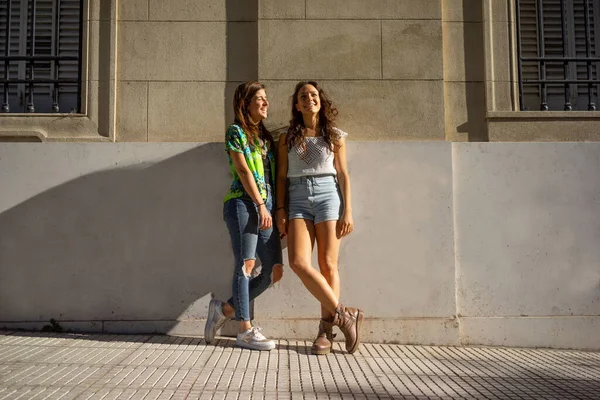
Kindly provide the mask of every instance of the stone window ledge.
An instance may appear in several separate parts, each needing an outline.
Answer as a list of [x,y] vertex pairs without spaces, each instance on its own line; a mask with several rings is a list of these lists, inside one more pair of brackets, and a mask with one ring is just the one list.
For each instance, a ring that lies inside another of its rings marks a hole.
[[487,111],[487,120],[503,120],[561,120],[565,121],[574,120],[596,120],[600,123],[600,111]]
[[98,125],[85,115],[77,114],[6,114],[0,116],[0,141],[12,138],[26,140],[47,142],[54,141],[99,141],[97,142],[111,141],[109,137],[100,135]]
[[600,141],[600,112],[587,111],[574,111],[570,112],[560,111],[521,111],[517,112],[505,111],[490,112],[487,115],[488,138],[490,142],[507,141],[530,142],[548,141],[565,142]]

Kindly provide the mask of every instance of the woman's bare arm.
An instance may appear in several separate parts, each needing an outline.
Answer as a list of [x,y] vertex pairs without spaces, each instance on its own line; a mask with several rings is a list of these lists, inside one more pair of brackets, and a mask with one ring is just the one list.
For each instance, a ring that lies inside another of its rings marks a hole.
[[277,155],[276,198],[276,223],[281,235],[286,235],[286,229],[287,217],[286,210],[282,207],[285,207],[285,203],[287,187],[288,156],[286,139],[287,135],[285,134],[281,134],[278,143]]
[[334,165],[337,173],[337,177],[341,192],[342,198],[344,205],[344,211],[338,223],[338,233],[340,237],[348,235],[354,228],[354,224],[352,214],[352,203],[350,179],[347,167],[346,150],[345,139],[339,139],[337,143],[337,151],[334,155]]
[[260,222],[259,228],[264,230],[269,229],[272,225],[272,218],[267,209],[255,181],[252,173],[247,164],[243,153],[230,150],[229,152],[233,161],[235,169],[246,192],[248,193],[252,200],[258,207]]

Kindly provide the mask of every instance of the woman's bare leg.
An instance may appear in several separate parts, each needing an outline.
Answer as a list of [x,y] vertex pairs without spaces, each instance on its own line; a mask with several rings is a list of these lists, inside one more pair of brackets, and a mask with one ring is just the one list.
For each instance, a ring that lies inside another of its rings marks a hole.
[[[317,246],[319,267],[321,273],[325,278],[330,287],[338,300],[340,297],[340,281],[338,267],[338,260],[341,241],[336,232],[337,221],[326,221],[315,225],[315,230]],[[325,319],[329,319],[334,315],[321,305],[321,316]]]
[[288,230],[288,251],[290,266],[313,296],[318,300],[329,315],[333,315],[338,304],[338,297],[323,275],[313,268],[311,264],[311,255],[315,237],[315,228],[313,222],[309,220],[299,219],[293,219],[289,221]]

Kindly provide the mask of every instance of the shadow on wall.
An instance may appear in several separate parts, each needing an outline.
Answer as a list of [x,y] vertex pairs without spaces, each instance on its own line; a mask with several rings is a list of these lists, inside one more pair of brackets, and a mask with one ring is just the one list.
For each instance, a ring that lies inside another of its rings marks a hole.
[[[489,136],[487,131],[486,114],[485,73],[484,28],[483,23],[470,23],[466,22],[464,26],[463,44],[464,48],[465,87],[467,122],[457,127],[457,131],[461,133],[467,133],[469,142],[489,142]],[[476,21],[483,20],[483,2],[475,2],[463,0],[463,21]],[[470,32],[470,29],[477,29],[479,32]],[[508,0],[493,0],[499,2]]]
[[224,96],[225,124],[224,130],[234,120],[235,116],[233,110],[233,99],[235,91],[238,85],[246,81],[258,80],[258,0],[225,0],[227,22],[226,29],[226,59],[227,79]]
[[[116,10],[113,9],[117,6],[115,2],[108,2],[99,2],[99,9],[100,21],[98,21],[98,32],[99,44],[97,49],[91,50],[99,52],[96,56],[98,60],[112,60],[111,53],[111,45],[114,39],[113,34],[113,28],[111,20],[112,15],[116,15]],[[99,84],[97,96],[98,107],[97,112],[98,134],[109,138],[111,130],[111,96],[110,85],[104,84]],[[95,72],[98,77],[99,82],[111,82],[111,62],[99,62]],[[94,90],[91,87],[87,90]]]
[[230,293],[233,263],[228,233],[222,219],[222,199],[229,184],[222,143],[202,145],[152,165],[145,164],[103,171],[78,178],[44,192],[0,214],[0,321],[47,321],[52,318],[62,321],[86,321],[149,320],[175,324],[177,319],[195,319],[205,316],[210,292],[225,300]]

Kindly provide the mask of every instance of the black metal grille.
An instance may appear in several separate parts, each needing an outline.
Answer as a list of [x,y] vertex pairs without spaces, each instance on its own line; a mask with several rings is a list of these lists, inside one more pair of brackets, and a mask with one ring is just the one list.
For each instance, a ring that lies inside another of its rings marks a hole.
[[599,33],[600,0],[518,0],[516,4],[519,94],[521,111],[530,110],[535,101],[539,105],[539,109],[543,111],[562,109],[566,111],[577,110],[596,111],[598,90],[600,84],[598,67],[600,60],[597,37]]
[[0,80],[3,92],[0,111],[5,113],[12,112],[42,113],[53,112],[81,112],[82,58],[83,0],[0,0],[0,67]]

